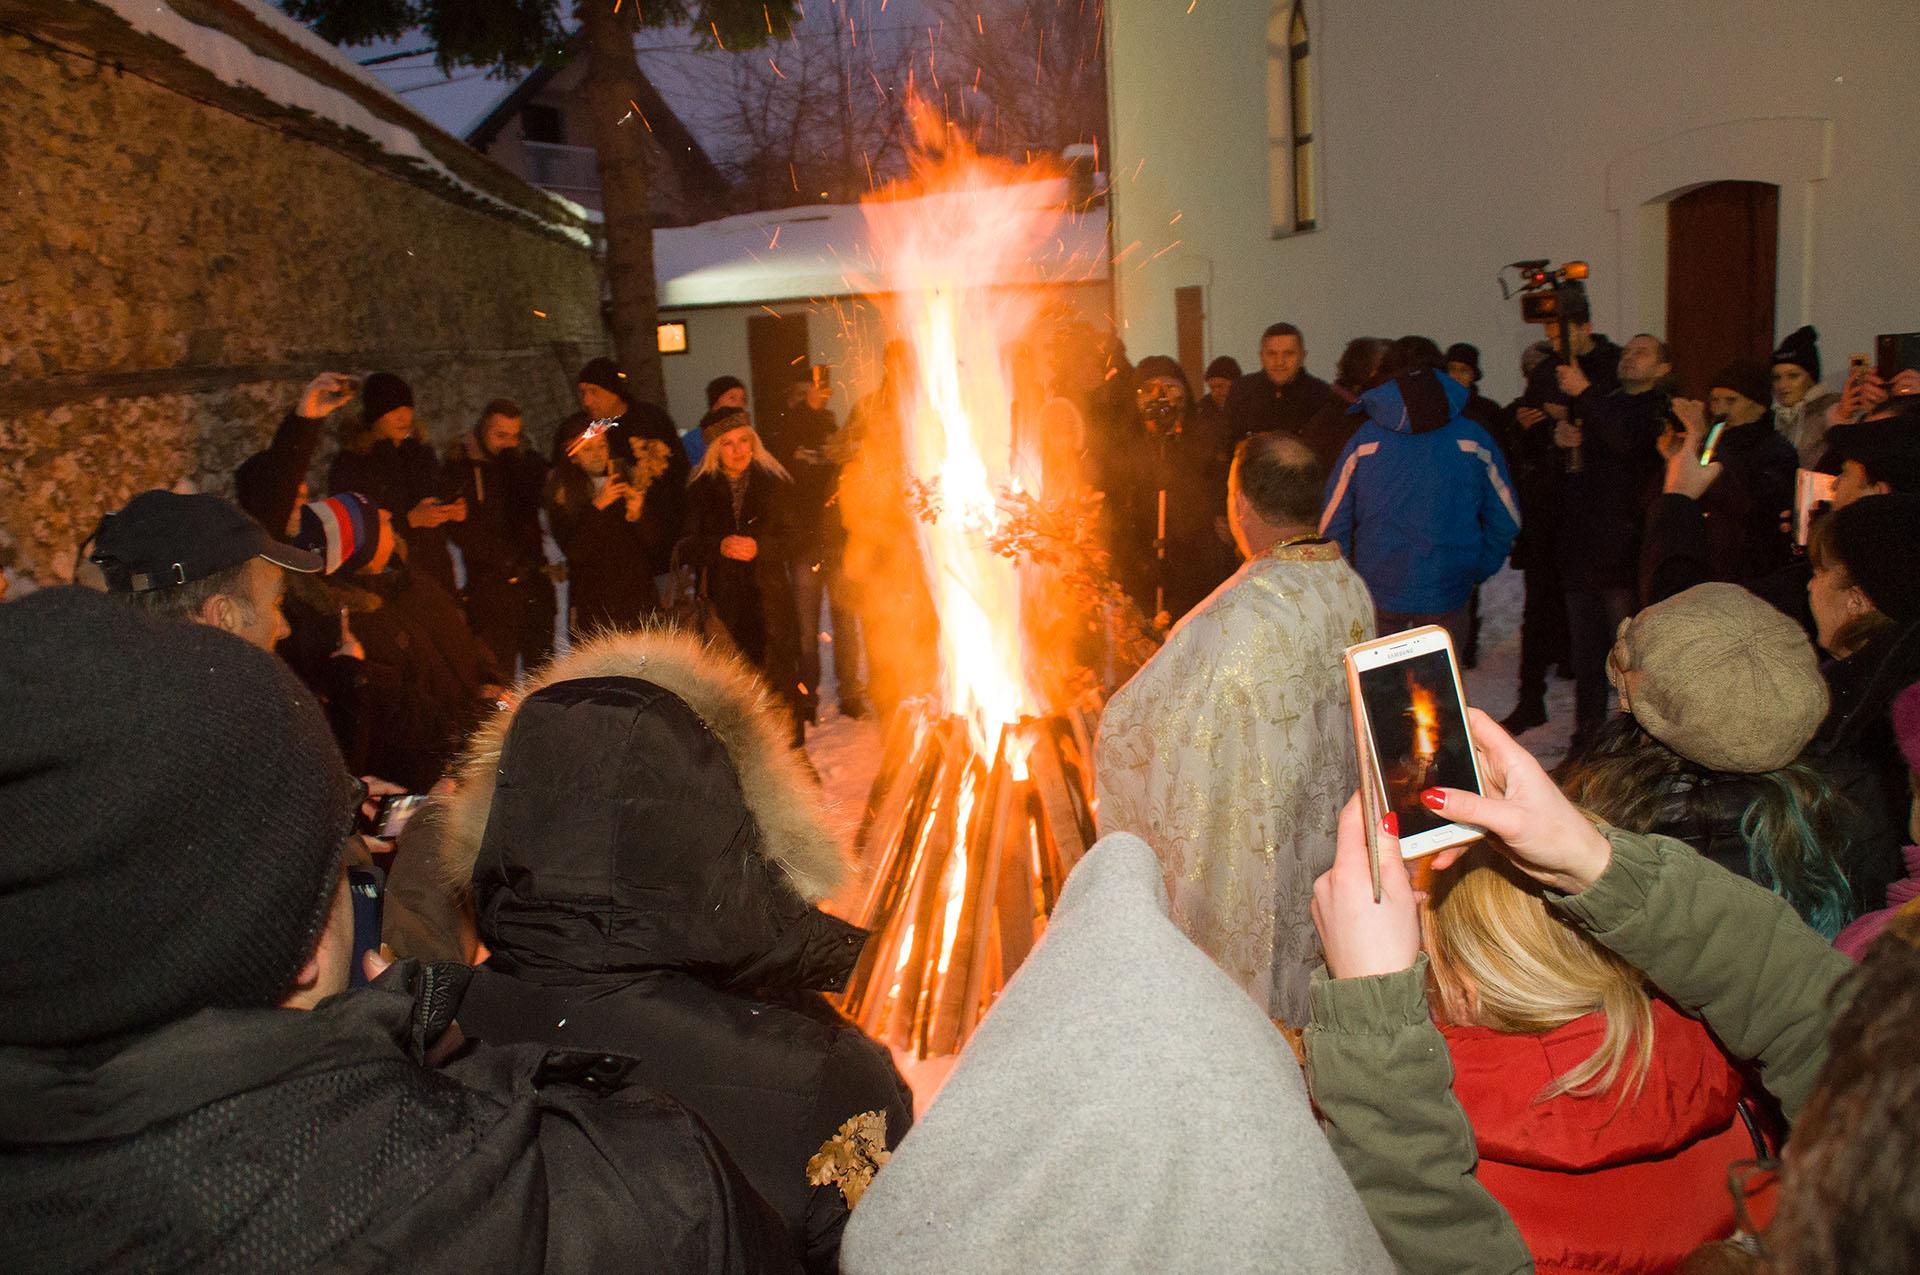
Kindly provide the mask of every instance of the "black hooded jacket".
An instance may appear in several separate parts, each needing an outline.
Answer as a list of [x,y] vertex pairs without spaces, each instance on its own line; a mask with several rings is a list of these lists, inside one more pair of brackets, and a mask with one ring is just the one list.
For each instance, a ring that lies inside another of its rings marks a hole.
[[435,1074],[420,1059],[442,1004],[426,970],[403,964],[373,986],[327,1000],[314,1011],[209,1009],[107,1051],[0,1049],[0,1218],[9,1271],[529,1272],[606,1270],[641,1252],[660,1270],[745,1273],[791,1269],[785,1236],[700,1123],[670,1099],[608,1078],[582,1085],[574,1061],[537,1050],[499,1051]]
[[838,1015],[819,993],[841,989],[865,941],[866,933],[813,907],[842,875],[844,861],[813,784],[784,742],[787,728],[760,681],[738,659],[709,653],[685,634],[653,630],[584,643],[546,672],[511,715],[477,735],[449,810],[446,854],[450,876],[470,861],[480,936],[492,954],[460,1005],[462,1031],[489,1045],[520,1041],[630,1056],[637,1080],[678,1098],[708,1123],[761,1195],[784,1217],[811,1270],[832,1271],[848,1207],[839,1186],[810,1184],[807,1164],[853,1116],[878,1111],[892,1147],[912,1123],[912,1100],[887,1051]]

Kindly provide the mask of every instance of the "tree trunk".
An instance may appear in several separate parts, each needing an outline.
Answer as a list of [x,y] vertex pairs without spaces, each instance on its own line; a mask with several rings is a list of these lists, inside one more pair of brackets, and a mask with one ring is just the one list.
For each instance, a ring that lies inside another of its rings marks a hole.
[[665,406],[665,392],[657,339],[658,309],[648,168],[647,125],[630,104],[640,95],[640,81],[630,24],[607,3],[584,0],[576,5],[586,59],[584,86],[601,184],[605,242],[605,269],[611,296],[610,324],[618,359],[638,397]]

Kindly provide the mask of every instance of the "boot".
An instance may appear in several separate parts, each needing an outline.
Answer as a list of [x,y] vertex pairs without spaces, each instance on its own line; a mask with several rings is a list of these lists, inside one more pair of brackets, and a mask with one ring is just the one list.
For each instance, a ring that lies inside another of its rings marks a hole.
[[1516,737],[1528,730],[1546,724],[1549,719],[1542,698],[1522,698],[1516,706],[1499,724],[1508,734]]

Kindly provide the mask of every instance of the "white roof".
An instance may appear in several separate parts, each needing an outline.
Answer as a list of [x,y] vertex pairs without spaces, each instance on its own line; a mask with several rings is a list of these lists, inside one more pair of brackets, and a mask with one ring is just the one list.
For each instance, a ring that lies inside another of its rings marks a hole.
[[[660,308],[754,304],[872,293],[876,269],[866,218],[858,204],[838,204],[744,214],[687,227],[656,229],[654,241]],[[996,285],[1080,283],[1107,279],[1107,211],[1102,205],[1084,213],[1064,215],[1057,236],[1002,277],[982,282]],[[1060,178],[1030,183],[1035,199],[1064,206],[1067,183]]]

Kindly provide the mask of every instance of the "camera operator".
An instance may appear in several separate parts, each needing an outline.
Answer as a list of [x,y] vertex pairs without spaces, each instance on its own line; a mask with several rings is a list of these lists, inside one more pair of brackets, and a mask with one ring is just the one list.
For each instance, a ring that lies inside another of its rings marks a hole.
[[1609,392],[1595,385],[1578,364],[1562,364],[1555,368],[1556,387],[1570,399],[1570,420],[1555,424],[1555,435],[1580,449],[1582,463],[1565,474],[1557,552],[1565,591],[1572,662],[1576,683],[1575,746],[1582,744],[1605,722],[1611,696],[1604,663],[1620,624],[1635,612],[1640,532],[1661,461],[1658,442],[1667,428],[1671,400],[1661,387],[1672,371],[1668,346],[1656,336],[1640,332],[1622,348],[1616,367],[1618,382]]
[[1220,460],[1231,455],[1220,432],[1194,413],[1188,379],[1174,358],[1158,355],[1143,359],[1136,369],[1135,405],[1139,431],[1128,451],[1127,478],[1118,518],[1117,536],[1122,575],[1130,593],[1164,630],[1202,600],[1232,571],[1229,551],[1217,528],[1226,511],[1225,472]]

